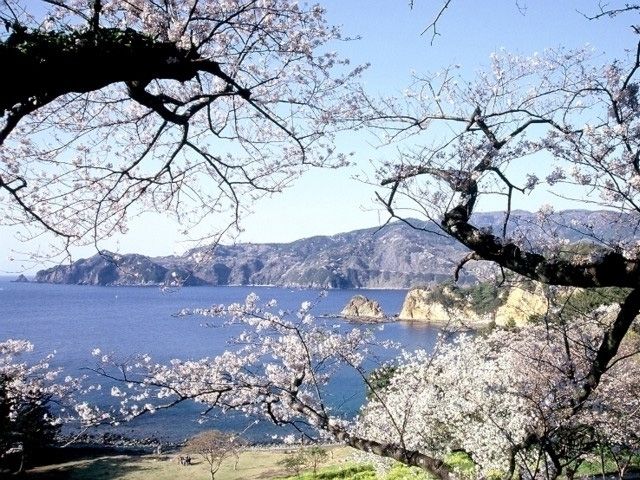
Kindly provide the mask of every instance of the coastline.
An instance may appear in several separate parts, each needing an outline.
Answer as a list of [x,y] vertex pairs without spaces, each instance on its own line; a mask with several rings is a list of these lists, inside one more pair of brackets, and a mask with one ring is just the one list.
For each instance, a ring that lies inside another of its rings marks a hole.
[[303,290],[360,291],[384,291],[388,290],[397,291],[408,291],[415,287],[371,287],[367,286],[342,288],[327,286],[288,284],[231,284],[219,285],[215,284],[185,285],[174,285],[163,283],[113,283],[101,284],[56,282],[38,281],[31,279],[27,282],[16,282],[15,278],[10,276],[5,275],[0,277],[0,281],[7,281],[11,283],[33,284],[44,285],[67,285],[91,287],[116,287],[155,288],[209,288],[213,287],[218,288],[237,288],[241,287],[248,288],[275,288]]

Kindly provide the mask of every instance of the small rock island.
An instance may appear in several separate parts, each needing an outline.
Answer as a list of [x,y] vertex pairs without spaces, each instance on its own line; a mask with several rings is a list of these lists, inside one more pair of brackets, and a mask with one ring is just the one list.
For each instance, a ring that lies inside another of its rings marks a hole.
[[386,319],[386,316],[377,301],[369,299],[362,295],[355,295],[348,303],[341,312],[340,316],[349,319],[371,321],[371,320],[380,321]]

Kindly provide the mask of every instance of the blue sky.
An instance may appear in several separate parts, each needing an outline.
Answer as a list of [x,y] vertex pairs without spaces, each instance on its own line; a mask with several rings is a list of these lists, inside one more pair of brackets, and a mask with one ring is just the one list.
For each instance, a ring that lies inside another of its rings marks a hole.
[[[323,0],[330,22],[342,25],[345,35],[360,36],[360,40],[340,44],[335,47],[355,63],[371,62],[371,66],[362,78],[370,93],[388,94],[398,92],[409,84],[411,71],[423,72],[437,70],[452,63],[461,64],[466,77],[472,78],[473,72],[487,64],[490,53],[501,48],[524,54],[562,45],[568,48],[575,48],[590,44],[606,58],[625,56],[626,48],[633,48],[636,40],[629,27],[633,20],[630,16],[595,22],[586,20],[578,11],[588,12],[592,2],[583,1],[518,0],[500,0],[490,1],[454,0],[437,27],[441,33],[431,46],[431,33],[421,34],[442,3],[438,0],[415,0],[413,11],[406,0]],[[340,144],[345,150],[354,151],[357,165],[343,170],[310,170],[285,192],[255,205],[253,214],[243,220],[244,231],[237,241],[266,242],[285,242],[313,235],[328,234],[379,225],[386,218],[373,201],[375,187],[353,180],[354,175],[371,173],[370,160],[397,154],[393,150],[377,148],[357,133],[341,137]],[[195,245],[178,236],[179,228],[159,215],[148,215],[133,221],[128,235],[105,241],[100,247],[123,252],[136,252],[153,255],[180,253]],[[48,241],[45,237],[24,245],[15,238],[16,229],[0,226],[0,273],[31,272],[38,268],[23,261],[25,253],[46,250]],[[536,209],[544,195],[520,204],[523,208]],[[73,251],[76,258],[93,254],[95,250],[89,248]],[[217,222],[213,219],[208,229],[215,230]],[[489,203],[484,209],[496,209]]]

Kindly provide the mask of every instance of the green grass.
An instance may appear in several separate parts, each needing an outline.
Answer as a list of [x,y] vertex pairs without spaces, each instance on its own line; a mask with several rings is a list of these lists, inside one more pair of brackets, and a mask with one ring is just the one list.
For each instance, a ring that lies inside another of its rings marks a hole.
[[[576,476],[594,476],[601,475],[603,470],[600,459],[594,459],[595,460],[582,462],[576,471]],[[610,456],[606,455],[604,461],[604,471],[607,473],[617,473],[618,468],[614,460]],[[626,470],[636,470],[640,469],[640,456],[636,455],[632,457]]]
[[[29,480],[209,480],[208,464],[192,454],[194,464],[190,466],[181,466],[178,460],[180,453],[170,455],[94,455],[88,458],[60,459],[58,463],[53,463],[28,470],[22,479]],[[378,477],[371,465],[352,463],[353,450],[347,447],[327,447],[328,459],[315,475],[308,469],[298,476],[292,476],[279,462],[295,453],[280,449],[266,450],[251,449],[241,453],[236,470],[233,460],[226,460],[216,475],[215,480],[426,480],[431,478],[426,472],[396,463],[385,476]],[[445,457],[445,462],[463,478],[475,478],[475,467],[470,457],[463,452],[454,452]],[[594,458],[592,462],[584,462],[578,470],[577,476],[598,475],[602,472],[599,459]],[[616,472],[616,464],[608,458],[605,464],[605,472]],[[640,468],[640,457],[635,457],[630,468]]]
[[[241,454],[236,471],[233,460],[226,460],[216,475],[214,480],[426,480],[430,478],[426,473],[418,469],[397,464],[384,476],[378,477],[372,465],[355,463],[351,460],[354,450],[347,447],[327,447],[328,456],[325,466],[319,468],[315,476],[308,469],[298,476],[293,476],[278,463],[293,454],[282,449],[266,450],[247,450]],[[192,466],[181,466],[178,460],[180,454],[155,456],[151,455],[113,455],[79,459],[46,465],[29,470],[23,478],[30,480],[182,480],[209,480],[208,464],[194,455]],[[464,463],[462,459],[457,460]]]
[[415,467],[409,467],[405,465],[399,464],[395,464],[388,473],[384,480],[430,480],[434,478],[422,470]]
[[301,475],[284,477],[280,480],[376,480],[376,475],[372,466],[366,465],[350,464],[352,465],[340,466],[333,466],[320,469],[315,475],[311,472],[302,473]]
[[459,452],[453,452],[449,454],[444,458],[444,462],[455,471],[461,474],[466,477],[475,477],[475,465],[469,454],[465,452],[457,451]]
[[310,472],[306,472],[300,475],[286,477],[278,480],[430,480],[433,478],[423,471],[415,467],[409,467],[398,463],[394,465],[386,475],[382,477],[377,476],[374,468],[370,465],[355,464],[338,467],[333,466],[319,470],[315,476]]

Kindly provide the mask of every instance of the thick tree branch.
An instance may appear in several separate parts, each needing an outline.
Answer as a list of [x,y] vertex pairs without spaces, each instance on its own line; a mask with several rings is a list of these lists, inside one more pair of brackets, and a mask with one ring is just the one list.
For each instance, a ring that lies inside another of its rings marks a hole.
[[[482,117],[480,109],[476,107],[469,124],[477,124],[491,146],[471,171],[437,168],[427,165],[412,166],[403,168],[392,177],[382,181],[382,185],[392,185],[391,195],[385,205],[389,211],[393,211],[391,203],[400,184],[409,179],[422,175],[430,175],[447,183],[452,190],[460,195],[460,200],[457,205],[446,212],[441,222],[442,229],[474,252],[482,259],[495,262],[501,266],[531,279],[553,285],[575,286],[584,288],[613,286],[634,288],[640,284],[640,262],[636,259],[628,259],[616,251],[609,252],[596,260],[567,260],[524,250],[519,246],[478,228],[471,223],[471,217],[475,207],[479,192],[478,183],[483,175],[490,172],[497,174],[510,190],[516,187],[493,165],[493,160],[510,140],[521,134],[529,127],[542,123],[558,129],[554,122],[544,119],[531,119],[524,122],[511,131],[506,137],[499,139],[495,132]],[[507,228],[506,223],[503,227],[503,237]]]
[[396,460],[407,465],[415,466],[427,471],[439,479],[446,479],[450,478],[450,470],[443,462],[417,451],[405,450],[394,444],[386,444],[352,435],[336,428],[333,433],[336,439],[356,449]]
[[549,257],[524,250],[514,243],[507,242],[489,233],[483,231],[469,223],[469,211],[461,205],[445,214],[442,224],[444,230],[476,253],[485,260],[493,261],[504,267],[531,279],[554,285],[576,286],[581,288],[616,286],[621,287],[636,287],[640,281],[640,263],[635,259],[631,260],[616,252],[610,252],[595,260],[583,261],[573,261]]
[[366,439],[350,433],[340,426],[333,423],[326,417],[302,402],[293,395],[292,400],[294,401],[293,408],[306,417],[315,419],[319,427],[332,434],[337,440],[361,451],[372,453],[381,456],[394,459],[407,465],[418,467],[427,471],[436,477],[443,480],[450,478],[451,471],[444,462],[424,454],[418,451],[405,449],[396,444],[378,442],[374,440]]
[[250,91],[242,87],[231,77],[223,71],[218,63],[212,60],[201,58],[195,50],[181,48],[170,42],[160,42],[131,29],[122,30],[95,26],[96,30],[69,33],[59,32],[31,32],[19,26],[14,26],[14,31],[5,41],[0,43],[0,62],[10,74],[6,76],[4,86],[0,93],[0,115],[9,115],[3,134],[3,140],[22,117],[61,96],[70,93],[84,93],[97,90],[118,82],[126,82],[134,99],[151,108],[165,118],[170,118],[177,123],[183,123],[183,119],[164,107],[165,99],[151,95],[143,89],[150,81],[158,79],[169,79],[183,82],[192,79],[200,72],[206,72],[223,80],[229,90],[247,101],[250,97]]

